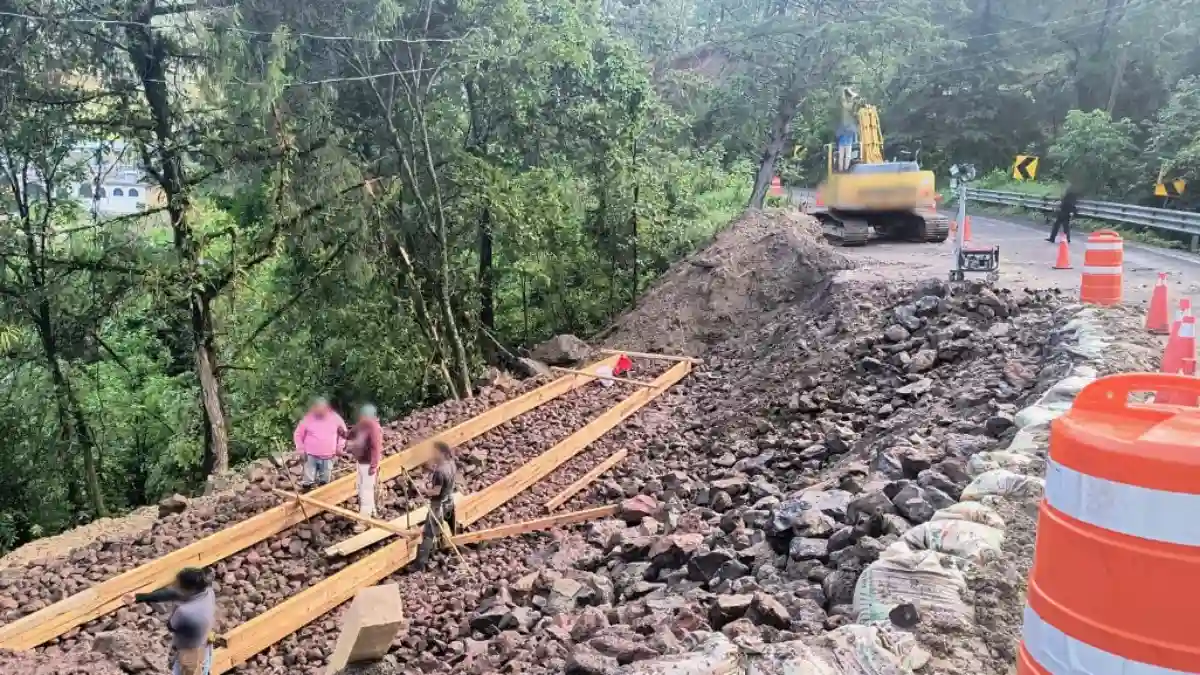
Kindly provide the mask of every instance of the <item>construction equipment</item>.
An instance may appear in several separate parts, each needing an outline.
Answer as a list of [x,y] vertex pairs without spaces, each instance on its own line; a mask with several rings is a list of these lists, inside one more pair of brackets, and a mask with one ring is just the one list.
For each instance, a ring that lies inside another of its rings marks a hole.
[[826,236],[845,246],[863,246],[872,238],[926,242],[944,242],[949,234],[950,220],[936,212],[935,178],[933,172],[921,170],[917,161],[885,161],[877,109],[871,105],[864,105],[851,89],[845,87],[842,94],[843,126],[840,135],[856,120],[858,129],[856,136],[857,155],[843,142],[839,144],[838,162],[834,162],[834,147],[827,145],[827,178],[818,188],[818,206],[808,212],[821,222]]

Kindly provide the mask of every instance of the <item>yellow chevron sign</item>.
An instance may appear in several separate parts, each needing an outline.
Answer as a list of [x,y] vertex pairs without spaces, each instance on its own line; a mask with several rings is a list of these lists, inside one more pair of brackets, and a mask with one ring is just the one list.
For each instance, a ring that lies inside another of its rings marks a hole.
[[1159,197],[1174,198],[1181,196],[1185,192],[1186,184],[1186,180],[1182,179],[1175,179],[1177,180],[1157,183],[1155,189],[1154,194]]

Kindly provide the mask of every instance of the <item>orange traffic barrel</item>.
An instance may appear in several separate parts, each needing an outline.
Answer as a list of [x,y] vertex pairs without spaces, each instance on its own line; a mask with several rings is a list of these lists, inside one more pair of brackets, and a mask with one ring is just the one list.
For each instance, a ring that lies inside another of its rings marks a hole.
[[1086,244],[1081,289],[1081,301],[1085,303],[1106,306],[1116,305],[1122,302],[1123,240],[1119,234],[1110,230],[1102,230],[1091,233]]
[[1130,393],[1174,389],[1200,394],[1200,378],[1142,373],[1107,376],[1082,389],[1071,410],[1052,423],[1044,500],[1040,506],[1034,561],[1030,576],[1017,671],[1019,675],[1159,675],[1200,672],[1200,587],[1200,465],[1200,409],[1166,405],[1130,403]]

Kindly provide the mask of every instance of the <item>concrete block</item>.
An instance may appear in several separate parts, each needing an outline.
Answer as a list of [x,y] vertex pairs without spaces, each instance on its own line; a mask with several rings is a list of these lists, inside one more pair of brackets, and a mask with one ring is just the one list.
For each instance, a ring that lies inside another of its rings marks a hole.
[[356,595],[343,619],[340,634],[325,675],[335,675],[350,663],[379,660],[385,655],[404,624],[401,595],[397,584],[388,584],[361,589]]

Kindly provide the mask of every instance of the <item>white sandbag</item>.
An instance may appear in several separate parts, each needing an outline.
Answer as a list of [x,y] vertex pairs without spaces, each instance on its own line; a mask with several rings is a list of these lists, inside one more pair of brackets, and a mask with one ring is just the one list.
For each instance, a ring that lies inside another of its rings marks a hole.
[[961,501],[976,501],[985,496],[991,495],[1012,498],[1040,498],[1044,493],[1044,481],[1039,478],[1020,475],[1004,469],[996,469],[980,475],[973,480],[964,490],[961,497]]
[[963,601],[962,594],[966,589],[966,580],[962,571],[969,563],[964,559],[932,551],[916,551],[903,555],[893,554],[879,559],[867,567],[857,580],[853,600],[853,608],[858,622],[885,620],[892,609],[901,603],[912,603],[919,611],[930,609],[956,616],[968,621],[973,620],[973,609]]
[[973,454],[967,461],[967,471],[970,476],[975,477],[994,470],[1003,469],[1019,473],[1026,473],[1029,465],[1033,463],[1034,457],[1024,454],[1007,451],[987,451]]
[[1000,529],[968,520],[940,520],[923,523],[907,531],[902,537],[902,541],[914,551],[927,550],[943,553],[978,562],[988,555],[998,553],[1003,539],[1003,533]]
[[[705,640],[692,652],[632,663],[619,670],[622,675],[745,675],[746,671],[742,663],[742,655],[737,647],[723,634],[715,632],[709,634]],[[811,671],[816,675],[827,675],[821,671]],[[840,675],[836,670],[831,675]]]
[[864,625],[846,625],[818,637],[766,645],[755,654],[747,654],[747,675],[910,675],[913,671],[909,663],[922,663],[927,657],[911,636],[896,630]]
[[1005,522],[996,510],[978,501],[960,502],[936,511],[930,521],[951,520],[963,520],[978,523],[1002,530],[1005,528]]

